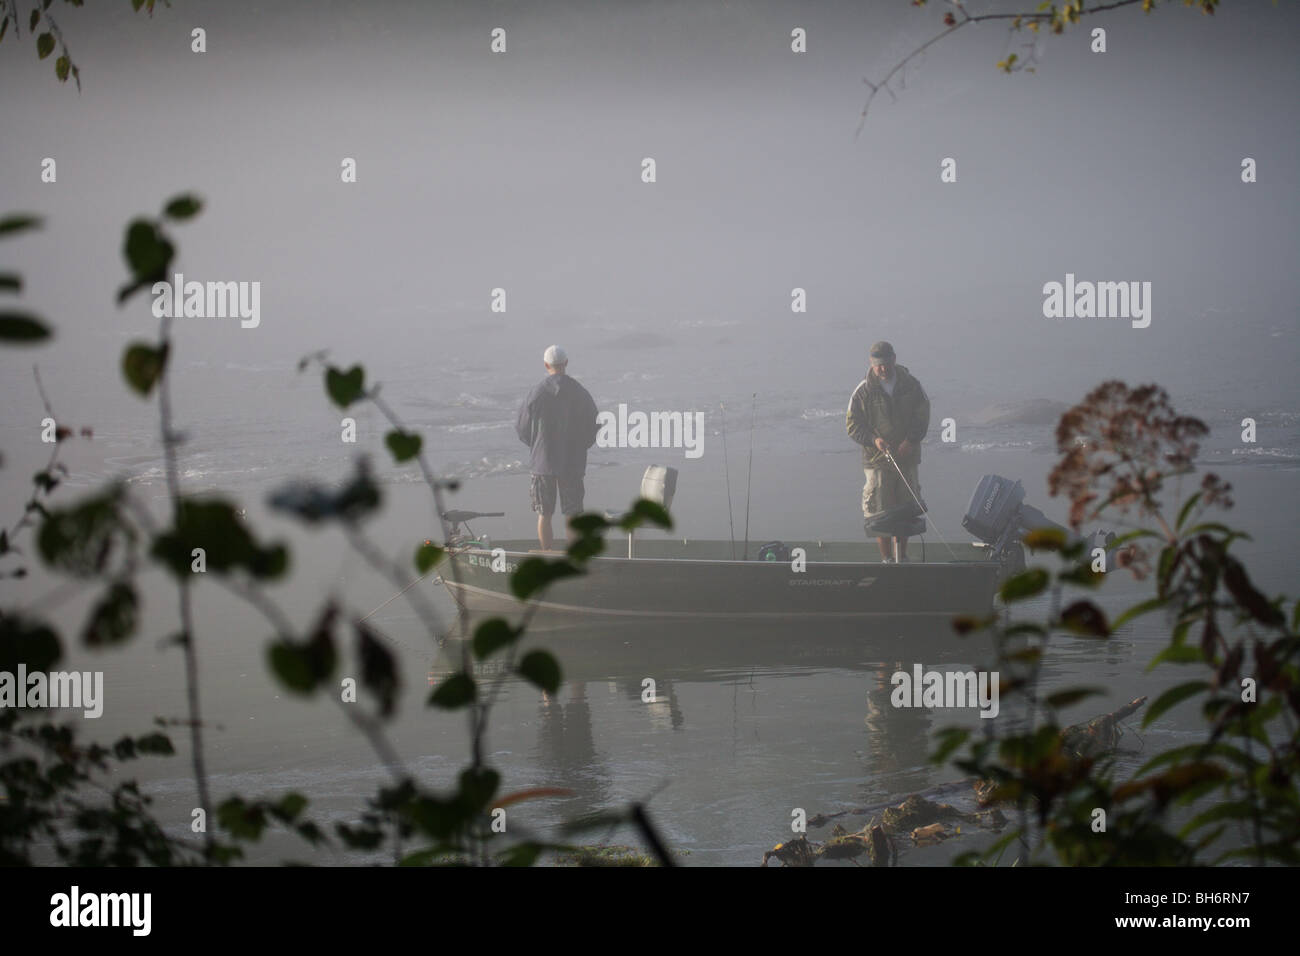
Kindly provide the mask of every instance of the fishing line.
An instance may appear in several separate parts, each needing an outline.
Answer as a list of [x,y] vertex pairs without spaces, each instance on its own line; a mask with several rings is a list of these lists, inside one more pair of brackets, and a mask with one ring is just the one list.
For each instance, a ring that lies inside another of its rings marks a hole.
[[893,465],[898,473],[901,481],[921,510],[922,516],[927,517],[935,528],[935,532],[954,560],[958,560],[956,554],[941,533],[933,519],[929,514],[924,504],[912,489],[896,460],[889,451],[884,451],[885,456]]
[[722,426],[722,437],[724,448],[724,473],[726,481],[728,505],[731,552],[731,559],[735,561],[734,538],[734,518],[729,477],[729,465],[727,451],[725,420],[725,403],[720,403]]

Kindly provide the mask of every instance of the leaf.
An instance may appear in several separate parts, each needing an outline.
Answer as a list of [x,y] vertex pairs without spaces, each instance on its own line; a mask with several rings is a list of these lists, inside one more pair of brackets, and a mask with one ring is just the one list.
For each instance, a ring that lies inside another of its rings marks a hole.
[[1041,550],[1058,551],[1064,548],[1067,542],[1065,533],[1062,529],[1054,528],[1039,528],[1028,531],[1022,538],[1024,545],[1031,550]]
[[1170,645],[1160,651],[1145,670],[1149,672],[1161,663],[1200,663],[1205,661],[1205,656],[1199,646],[1179,645]]
[[12,312],[1,312],[0,317],[0,341],[12,343],[31,344],[50,337],[50,332],[47,326],[36,317],[28,313]]
[[1040,593],[1048,586],[1049,580],[1048,572],[1040,568],[1033,568],[1012,577],[1003,583],[999,595],[1004,602],[1012,602],[1031,597]]
[[174,247],[160,231],[157,224],[147,219],[137,218],[128,225],[123,248],[123,254],[134,280],[121,288],[118,293],[119,304],[140,288],[163,279],[175,253]]
[[71,64],[69,59],[65,54],[56,60],[56,75],[60,82],[66,82]]
[[1184,700],[1210,688],[1206,681],[1197,680],[1178,685],[1165,691],[1148,708],[1143,720],[1142,727],[1146,728],[1163,713]]
[[39,229],[44,221],[40,217],[24,214],[16,214],[0,219],[0,236],[12,233],[24,231],[31,229]]
[[325,378],[326,391],[332,401],[340,407],[344,408],[363,397],[364,369],[359,365],[355,365],[345,373],[333,366],[327,367]]
[[1175,527],[1176,530],[1181,530],[1192,510],[1202,498],[1202,492],[1198,492],[1189,497],[1189,498],[1180,509],[1176,520]]
[[1166,606],[1169,598],[1163,597],[1155,597],[1142,602],[1124,611],[1115,621],[1112,626],[1112,631],[1117,631],[1126,623],[1142,615]]
[[216,572],[224,574],[237,570],[245,570],[255,578],[270,579],[283,576],[288,564],[288,552],[284,545],[276,543],[265,547],[258,544],[238,517],[232,503],[219,499],[207,500],[183,499],[177,508],[177,524],[156,537],[151,550],[152,556],[166,566],[178,578],[185,579],[191,577],[195,549],[203,549],[206,573]]
[[469,675],[463,672],[456,672],[440,683],[431,694],[428,700],[429,705],[445,709],[457,709],[467,705],[476,698],[477,688],[475,682]]
[[37,533],[37,544],[43,560],[54,569],[79,578],[92,578],[104,572],[116,552],[128,552],[135,533],[124,520],[119,508],[120,488],[111,488],[104,493],[80,501],[74,505],[49,512]]
[[174,755],[175,749],[170,739],[165,733],[155,732],[135,739],[135,747],[140,754],[154,754],[162,756]]
[[422,439],[419,434],[394,430],[386,434],[385,441],[395,460],[399,463],[415,458],[420,452],[422,445]]
[[668,512],[663,506],[648,499],[642,498],[634,502],[630,512],[623,516],[619,523],[619,527],[628,532],[644,524],[650,524],[668,530],[672,529],[672,522]]
[[947,728],[937,733],[940,740],[938,748],[929,758],[931,763],[942,764],[961,746],[970,738],[970,731],[960,728]]
[[96,647],[123,642],[136,630],[139,601],[136,592],[130,583],[122,581],[111,584],[105,595],[92,611],[82,634],[82,642],[88,646]]
[[16,293],[21,292],[22,286],[22,277],[18,274],[9,274],[0,274],[0,290],[11,291]]
[[354,623],[358,641],[357,651],[361,664],[362,685],[377,697],[380,703],[380,715],[386,718],[394,713],[399,686],[398,672],[393,655],[362,622],[358,621]]
[[559,665],[553,655],[543,650],[534,650],[524,656],[518,666],[518,672],[530,682],[544,691],[552,694],[556,692],[561,682],[561,673]]
[[175,197],[167,203],[164,209],[164,215],[174,220],[184,220],[194,217],[202,208],[202,200],[190,194],[184,194]]
[[1081,600],[1072,603],[1061,612],[1060,623],[1067,631],[1077,635],[1104,638],[1109,636],[1111,632],[1106,620],[1105,614],[1090,601]]
[[1255,620],[1269,627],[1282,627],[1286,621],[1282,611],[1253,586],[1243,566],[1236,560],[1229,559],[1223,573],[1223,582],[1238,605]]
[[25,666],[29,671],[49,671],[62,659],[62,651],[58,634],[45,625],[0,610],[0,672],[15,674],[20,664]]
[[473,651],[477,658],[484,659],[500,648],[508,646],[522,636],[523,631],[511,626],[503,619],[498,617],[485,620],[476,627],[473,642]]
[[271,668],[286,688],[300,694],[311,694],[319,687],[330,681],[336,667],[337,659],[332,629],[339,613],[332,603],[325,606],[310,637],[301,643],[284,637],[271,644],[268,651]]
[[520,600],[525,600],[554,581],[581,574],[581,570],[566,559],[551,561],[534,557],[523,560],[511,575],[510,584],[512,593]]
[[569,525],[574,531],[583,536],[590,535],[610,527],[610,522],[602,515],[592,512],[586,512],[575,516],[569,521]]
[[128,347],[123,355],[122,364],[123,374],[131,388],[143,397],[147,397],[164,372],[168,355],[169,345],[165,343],[159,347],[137,343]]
[[536,842],[524,842],[511,847],[497,856],[498,865],[505,867],[529,867],[534,865],[547,846]]
[[443,549],[429,542],[418,547],[415,556],[415,566],[419,574],[423,575],[435,566],[445,553]]
[[337,492],[311,483],[295,483],[274,491],[267,500],[272,509],[290,513],[310,524],[331,520],[353,523],[378,509],[381,499],[380,493],[370,474],[368,462],[364,458],[357,461],[355,473],[351,481]]
[[[29,32],[34,32],[40,20],[40,9],[32,9],[29,19]],[[49,34],[44,34],[45,36],[49,36]]]
[[463,805],[468,815],[474,815],[483,811],[499,789],[500,777],[498,772],[489,768],[475,768],[469,767],[460,774],[457,798]]

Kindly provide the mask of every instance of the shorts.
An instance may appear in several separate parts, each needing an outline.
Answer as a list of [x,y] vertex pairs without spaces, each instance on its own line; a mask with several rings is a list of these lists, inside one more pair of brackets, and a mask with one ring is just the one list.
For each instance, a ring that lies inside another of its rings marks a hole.
[[531,479],[530,494],[533,511],[544,516],[551,516],[555,511],[558,491],[560,511],[567,516],[582,512],[585,490],[582,476],[562,477],[534,474]]
[[[862,499],[863,516],[867,518],[893,507],[912,502],[912,495],[902,481],[897,470],[887,463],[888,467],[879,469],[864,468],[865,478]],[[917,463],[899,465],[913,491],[919,496],[920,490]]]

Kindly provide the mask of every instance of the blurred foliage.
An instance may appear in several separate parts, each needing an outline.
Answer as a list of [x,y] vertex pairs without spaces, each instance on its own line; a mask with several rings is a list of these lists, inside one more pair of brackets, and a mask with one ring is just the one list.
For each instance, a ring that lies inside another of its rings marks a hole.
[[[495,814],[523,801],[569,796],[568,791],[542,787],[503,795],[500,775],[481,755],[497,682],[517,677],[552,695],[563,681],[557,658],[541,648],[518,652],[535,604],[525,604],[521,621],[490,618],[471,629],[466,614],[446,628],[414,594],[411,598],[434,645],[457,636],[462,666],[434,688],[426,703],[431,709],[469,711],[472,758],[445,790],[431,789],[405,770],[385,736],[385,725],[396,715],[402,687],[398,664],[379,632],[332,597],[325,600],[310,627],[301,635],[259,588],[288,574],[289,550],[283,543],[261,544],[234,501],[182,497],[174,460],[184,440],[173,428],[167,394],[172,318],[164,316],[158,341],[129,343],[120,362],[125,385],[138,395],[158,401],[169,476],[171,522],[160,528],[124,484],[115,483],[67,505],[46,504],[63,477],[57,451],[73,430],[54,424],[53,458],[33,479],[34,492],[17,524],[0,532],[0,563],[23,557],[22,533],[33,526],[37,553],[50,571],[78,582],[103,586],[80,633],[81,645],[102,651],[128,642],[138,631],[139,575],[157,567],[167,571],[183,597],[210,573],[265,613],[277,634],[267,647],[267,665],[281,686],[296,694],[333,696],[394,776],[350,823],[335,824],[332,834],[306,816],[309,797],[295,792],[263,800],[233,793],[215,806],[196,808],[193,841],[172,836],[136,783],[103,784],[119,763],[175,754],[170,738],[161,730],[106,746],[79,742],[76,724],[60,725],[45,708],[0,708],[0,864],[33,864],[56,859],[74,865],[220,865],[235,862],[273,826],[297,835],[311,848],[339,845],[362,852],[390,852],[400,865],[463,864],[529,865],[554,852],[577,852],[579,847],[536,840],[515,824],[508,835],[493,828]],[[308,525],[335,524],[372,560],[362,530],[381,510],[381,493],[364,458],[341,486],[293,482],[269,494],[270,508]],[[510,587],[523,603],[540,596],[553,581],[583,573],[586,561],[604,551],[603,531],[651,524],[672,527],[665,510],[640,500],[617,525],[596,514],[578,515],[570,551],[560,559],[527,558],[513,575]],[[160,217],[134,219],[125,229],[123,254],[130,277],[116,295],[119,305],[166,275],[177,252],[166,225],[195,217],[203,204],[190,194],[168,200]],[[423,457],[423,438],[397,420],[359,365],[341,371],[316,352],[298,365],[322,364],[325,393],[340,408],[369,400],[391,421],[385,442],[396,463],[418,462],[442,514],[442,494],[456,483],[436,480]],[[64,637],[49,623],[28,615],[0,609],[0,671],[48,671],[64,658]],[[376,567],[405,592],[441,562],[454,577],[457,565],[443,559],[462,544],[446,540],[415,545],[410,569]],[[0,312],[0,341],[23,345],[50,337],[47,325],[35,315]],[[658,859],[668,860],[643,808],[636,806],[618,817],[642,832]],[[372,709],[347,702],[336,681],[346,659]],[[200,635],[182,611],[182,630],[161,643],[184,647],[189,661]],[[35,216],[11,216],[0,221],[0,238],[40,226]],[[473,676],[474,662],[502,656],[507,665],[494,681]],[[178,723],[191,729],[193,750],[201,751],[197,695],[191,694],[191,713]],[[21,276],[5,274],[0,292],[21,293]],[[194,761],[200,805],[207,790],[201,758]],[[350,659],[337,636],[345,624],[353,635]]]
[[[1231,507],[1230,486],[1208,473],[1170,521],[1159,498],[1169,478],[1190,473],[1206,425],[1175,412],[1165,391],[1153,385],[1134,388],[1113,380],[1100,386],[1063,415],[1055,435],[1060,458],[1048,481],[1053,494],[1068,497],[1073,528],[1104,516],[1135,515],[1141,523],[1114,541],[1107,558],[1142,581],[1154,575],[1154,594],[1111,621],[1089,598],[1072,602],[1045,623],[993,619],[957,622],[960,633],[988,632],[994,639],[1003,695],[1025,701],[1028,720],[1022,732],[978,738],[962,728],[946,729],[934,760],[944,762],[964,747],[956,766],[994,784],[989,799],[1013,802],[1021,812],[1021,825],[984,852],[958,858],[965,863],[992,862],[1018,841],[1020,863],[1054,862],[1067,865],[1191,865],[1245,859],[1258,863],[1300,863],[1300,721],[1300,601],[1286,617],[1284,600],[1261,594],[1230,549],[1247,536],[1217,521],[1203,520],[1206,509]],[[1122,774],[1109,748],[1076,747],[1060,727],[1058,711],[1099,691],[1071,687],[1042,698],[1036,694],[1053,632],[1104,641],[1138,617],[1157,612],[1167,615],[1171,638],[1147,669],[1169,664],[1189,668],[1192,678],[1166,690],[1147,707],[1142,726],[1197,701],[1204,730],[1202,740],[1154,755],[1132,774]],[[1062,566],[1055,570],[1032,568],[1004,583],[1001,598],[1010,606],[1045,591],[1095,587],[1098,578],[1083,540],[1068,546],[1063,536],[1032,532],[1033,547],[1057,551]],[[1238,827],[1238,841],[1221,840],[1229,826]],[[1097,810],[1105,811],[1105,830],[1096,827]],[[1189,819],[1175,826],[1174,811]]]

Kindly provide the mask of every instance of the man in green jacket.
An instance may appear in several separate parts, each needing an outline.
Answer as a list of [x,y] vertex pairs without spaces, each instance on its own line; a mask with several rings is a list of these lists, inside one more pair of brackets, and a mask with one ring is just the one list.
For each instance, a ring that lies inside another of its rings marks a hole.
[[[864,486],[862,502],[864,518],[870,518],[882,511],[912,501],[912,494],[904,484],[897,469],[886,459],[886,452],[894,457],[913,492],[920,494],[918,471],[921,443],[929,428],[930,402],[919,381],[904,367],[897,364],[894,349],[889,342],[879,341],[870,348],[870,372],[853,392],[848,405],[846,423],[849,436],[863,447]],[[891,537],[878,537],[881,558],[888,564],[894,555]],[[899,560],[906,560],[907,537],[897,538]]]

